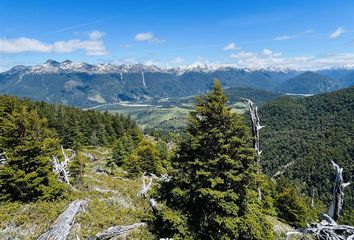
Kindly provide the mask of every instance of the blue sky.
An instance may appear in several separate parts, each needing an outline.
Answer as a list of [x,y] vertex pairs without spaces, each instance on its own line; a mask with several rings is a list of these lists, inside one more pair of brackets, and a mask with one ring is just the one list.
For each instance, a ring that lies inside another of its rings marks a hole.
[[287,1],[262,0],[243,1],[209,0],[199,1],[167,0],[163,1],[153,0],[84,0],[56,0],[1,0],[0,5],[0,72],[15,65],[22,64],[40,64],[48,59],[82,61],[90,63],[134,63],[139,62],[147,64],[172,65],[200,63],[213,64],[227,63],[242,67],[270,67],[315,68],[354,65],[354,0],[325,0],[311,1],[307,0]]

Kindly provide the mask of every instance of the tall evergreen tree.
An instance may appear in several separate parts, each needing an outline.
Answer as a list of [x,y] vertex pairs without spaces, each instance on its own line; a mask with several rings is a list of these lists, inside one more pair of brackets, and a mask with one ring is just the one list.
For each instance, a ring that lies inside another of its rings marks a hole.
[[59,145],[58,140],[53,133],[47,126],[47,119],[39,117],[38,113],[34,110],[28,111],[25,106],[20,105],[10,109],[0,108],[0,152],[6,152],[7,157],[5,162],[0,168],[0,200],[23,201],[30,201],[38,199],[52,199],[59,195],[62,190],[62,186],[56,179],[51,167],[50,157],[55,151]]
[[[190,113],[187,131],[187,136],[181,144],[172,163],[174,168],[171,181],[162,185],[160,190],[161,196],[160,201],[167,204],[158,211],[156,221],[161,237],[172,237],[176,239],[272,239],[271,227],[264,218],[262,211],[258,203],[255,180],[256,166],[255,153],[250,144],[249,129],[244,125],[242,116],[232,112],[230,108],[226,106],[227,98],[224,94],[220,82],[215,80],[213,90],[206,95],[198,98],[194,111]],[[248,226],[254,223],[252,232]]]

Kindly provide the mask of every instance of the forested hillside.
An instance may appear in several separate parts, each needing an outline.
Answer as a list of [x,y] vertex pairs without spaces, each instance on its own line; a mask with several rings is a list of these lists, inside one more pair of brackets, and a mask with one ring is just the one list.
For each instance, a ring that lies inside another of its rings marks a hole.
[[[263,106],[260,110],[260,116],[262,124],[266,126],[262,131],[261,144],[263,150],[262,159],[263,170],[272,176],[277,172],[284,170],[284,176],[302,183],[306,191],[309,196],[313,195],[323,200],[328,205],[331,199],[331,193],[333,185],[333,169],[330,161],[332,160],[339,164],[344,170],[344,180],[353,182],[354,178],[354,146],[353,142],[354,124],[354,87],[349,88],[330,93],[300,99],[289,97],[283,97],[272,101]],[[346,188],[346,196],[344,202],[345,209],[349,210],[354,208],[354,194],[353,187]],[[288,163],[288,168],[284,168]]]
[[130,117],[117,114],[100,113],[92,110],[84,111],[78,108],[68,107],[61,104],[50,104],[43,102],[36,102],[24,99],[20,99],[12,96],[0,96],[0,109],[3,114],[11,114],[22,109],[26,109],[25,111],[29,112],[33,111],[37,113],[39,118],[45,118],[47,123],[48,128],[54,130],[61,143],[64,147],[71,147],[87,146],[91,145],[96,146],[106,146],[111,144],[118,138],[124,134],[127,133],[134,135],[141,134],[134,120],[130,119]]

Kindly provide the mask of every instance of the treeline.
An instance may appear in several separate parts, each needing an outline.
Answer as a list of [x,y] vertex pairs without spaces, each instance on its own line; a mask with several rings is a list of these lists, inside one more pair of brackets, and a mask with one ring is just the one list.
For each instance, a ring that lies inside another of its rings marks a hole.
[[[328,206],[332,198],[331,194],[334,180],[334,171],[330,161],[333,160],[344,169],[344,180],[354,182],[354,148],[353,139],[354,125],[353,121],[354,117],[354,87],[353,87],[330,93],[304,98],[283,97],[266,104],[260,110],[260,116],[262,124],[266,126],[262,131],[261,144],[263,152],[262,157],[263,168],[270,176],[274,175],[277,171],[281,171],[286,164],[291,163],[285,171],[283,175],[288,178],[302,183],[302,187],[307,195],[319,198]],[[352,186],[345,189],[344,207],[345,211],[344,216],[354,216],[354,192]],[[354,225],[353,218],[350,223]]]
[[141,132],[134,120],[121,114],[112,115],[107,112],[102,113],[92,110],[84,111],[78,108],[65,106],[61,104],[50,104],[43,102],[36,102],[25,99],[20,99],[16,97],[8,96],[0,96],[0,108],[7,112],[11,112],[16,109],[25,108],[29,111],[33,110],[38,113],[39,117],[46,118],[48,127],[56,132],[60,142],[64,147],[77,148],[81,146],[107,146],[113,144],[115,140],[124,135],[141,135]]

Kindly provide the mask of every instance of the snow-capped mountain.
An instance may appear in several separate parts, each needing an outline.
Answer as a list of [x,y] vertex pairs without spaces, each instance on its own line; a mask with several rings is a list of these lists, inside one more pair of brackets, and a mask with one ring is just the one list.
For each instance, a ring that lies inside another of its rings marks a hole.
[[[247,68],[239,68],[229,64],[209,65],[203,64],[183,65],[175,67],[161,67],[153,65],[133,64],[123,64],[119,65],[107,63],[101,64],[93,64],[73,62],[69,60],[58,62],[51,59],[42,64],[33,66],[16,66],[7,71],[0,74],[0,94],[10,94],[34,99],[88,107],[100,104],[124,101],[144,102],[161,98],[182,97],[199,94],[208,90],[215,79],[219,79],[225,87],[243,87],[279,91],[283,89],[288,89],[287,84],[291,85],[293,89],[297,89],[296,84],[302,81],[287,81],[305,72],[298,70],[274,67],[265,69]],[[353,70],[341,68],[317,71],[318,75],[306,75],[311,76],[323,75],[332,78],[334,82],[326,91],[331,91],[341,87],[353,85]],[[317,85],[322,83],[317,76],[316,83],[306,85],[311,87],[311,91],[315,90]],[[305,81],[312,81],[310,78]],[[300,89],[304,89],[302,85]]]
[[218,71],[237,70],[249,72],[260,71],[286,72],[302,71],[298,69],[280,68],[275,67],[259,69],[255,68],[239,68],[231,64],[211,64],[209,65],[200,63],[189,65],[185,64],[174,67],[169,66],[161,67],[154,65],[132,64],[122,64],[120,65],[108,63],[95,64],[91,64],[80,62],[73,62],[69,60],[62,61],[61,63],[51,59],[40,65],[28,66],[18,65],[6,72],[10,74],[15,74],[19,71],[26,73],[34,73],[38,74],[45,73],[59,73],[78,72],[94,74],[119,73],[119,72],[126,73],[130,72],[134,73],[141,72],[153,72],[172,73],[180,75],[189,72],[201,72],[208,73]]

